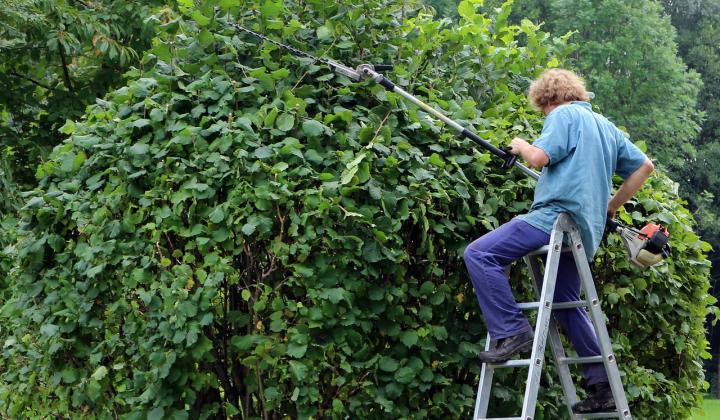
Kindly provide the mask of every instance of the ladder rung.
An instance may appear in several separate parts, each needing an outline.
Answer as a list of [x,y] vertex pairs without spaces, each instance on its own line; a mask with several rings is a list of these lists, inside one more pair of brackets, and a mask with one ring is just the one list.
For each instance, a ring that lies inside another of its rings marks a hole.
[[[587,306],[587,301],[573,301],[571,302],[559,302],[551,304],[551,309],[566,309],[582,307]],[[529,310],[538,309],[540,306],[540,302],[528,302],[524,303],[519,303],[518,305],[521,310]]]
[[558,358],[558,362],[562,364],[580,364],[599,363],[603,363],[603,356],[590,356],[588,357],[566,357]]
[[521,417],[513,417],[507,418],[507,417],[505,418],[490,418],[478,419],[481,420],[523,420],[523,418]]
[[618,418],[619,414],[616,410],[615,412],[590,413],[584,414],[575,414],[576,418],[583,419],[587,419],[610,418]]
[[516,359],[514,360],[510,360],[502,363],[494,364],[489,364],[491,367],[496,368],[506,368],[523,367],[530,366],[532,360],[528,359]]
[[[547,254],[549,249],[549,245],[546,245],[533,251],[527,254],[528,256],[545,255]],[[563,253],[572,251],[570,247],[563,247],[561,251]]]

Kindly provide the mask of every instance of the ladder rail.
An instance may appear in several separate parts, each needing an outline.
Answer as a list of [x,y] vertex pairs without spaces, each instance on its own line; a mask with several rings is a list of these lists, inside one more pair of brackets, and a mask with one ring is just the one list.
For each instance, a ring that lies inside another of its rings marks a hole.
[[[573,382],[568,364],[560,363],[560,360],[567,359],[561,340],[557,326],[557,321],[553,318],[551,321],[550,334],[551,347],[554,360],[558,370],[568,413],[572,419],[573,417],[572,407],[577,401],[577,392]],[[527,256],[525,260],[533,280],[533,288],[539,297],[539,291],[542,286],[542,276],[538,256]],[[553,309],[558,305],[554,304]]]
[[605,321],[604,315],[600,308],[600,301],[593,280],[589,264],[585,256],[585,251],[578,232],[576,228],[570,232],[571,241],[576,244],[572,249],[580,279],[585,291],[586,300],[590,303],[588,308],[589,316],[595,328],[599,344],[601,349],[601,353],[618,414],[618,418],[628,420],[632,418],[627,399],[622,383],[616,358],[614,354]]
[[[534,416],[541,373],[544,360],[545,349],[551,318],[551,307],[554,295],[556,281],[565,233],[560,229],[554,229],[551,233],[549,243],[550,250],[548,254],[539,301],[541,305],[538,311],[534,341],[531,356],[532,363],[529,367],[521,418],[531,420]],[[555,224],[560,224],[560,218]]]
[[[487,412],[489,403],[492,384],[492,380],[494,375],[494,367],[486,363],[482,363],[481,375],[479,383],[473,419],[478,420],[487,417]],[[490,350],[491,344],[491,338],[488,332],[486,340],[485,351]]]

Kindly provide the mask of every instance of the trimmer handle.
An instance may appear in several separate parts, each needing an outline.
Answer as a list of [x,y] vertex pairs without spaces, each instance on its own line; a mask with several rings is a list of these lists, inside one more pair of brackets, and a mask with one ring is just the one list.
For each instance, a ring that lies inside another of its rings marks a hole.
[[509,169],[513,167],[517,160],[518,156],[511,153],[512,148],[508,147],[506,147],[502,149],[505,153],[505,156],[503,157],[504,161],[505,162],[501,165],[502,169]]
[[615,220],[608,213],[605,226],[605,230],[608,232],[616,232],[619,227],[621,227],[621,224]]
[[391,71],[393,70],[393,65],[387,64],[374,64],[373,67],[376,72],[380,72]]

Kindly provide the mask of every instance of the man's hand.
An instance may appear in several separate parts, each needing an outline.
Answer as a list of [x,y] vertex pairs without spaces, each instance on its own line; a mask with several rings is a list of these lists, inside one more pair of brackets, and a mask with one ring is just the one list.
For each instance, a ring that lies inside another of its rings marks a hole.
[[517,137],[516,137],[514,138],[513,138],[510,144],[510,148],[511,148],[510,152],[515,155],[519,155],[521,154],[523,149],[524,149],[531,145],[525,140],[521,138]]
[[516,137],[512,139],[510,146],[510,153],[521,156],[528,164],[536,168],[539,168],[545,166],[549,163],[549,159],[545,151],[532,145],[522,138]]

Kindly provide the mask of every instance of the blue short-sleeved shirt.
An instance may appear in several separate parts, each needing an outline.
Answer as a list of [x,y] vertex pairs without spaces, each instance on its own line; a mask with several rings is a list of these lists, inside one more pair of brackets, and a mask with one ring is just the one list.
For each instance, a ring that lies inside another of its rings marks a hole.
[[624,179],[631,175],[647,159],[646,155],[627,139],[617,127],[603,116],[593,112],[589,103],[578,101],[555,108],[547,117],[541,135],[532,144],[544,151],[549,158],[549,164],[543,168],[535,191],[534,200],[529,213],[517,217],[549,234],[560,212],[569,213],[579,228],[588,259],[592,259],[602,239],[611,191],[613,174],[617,173]]

